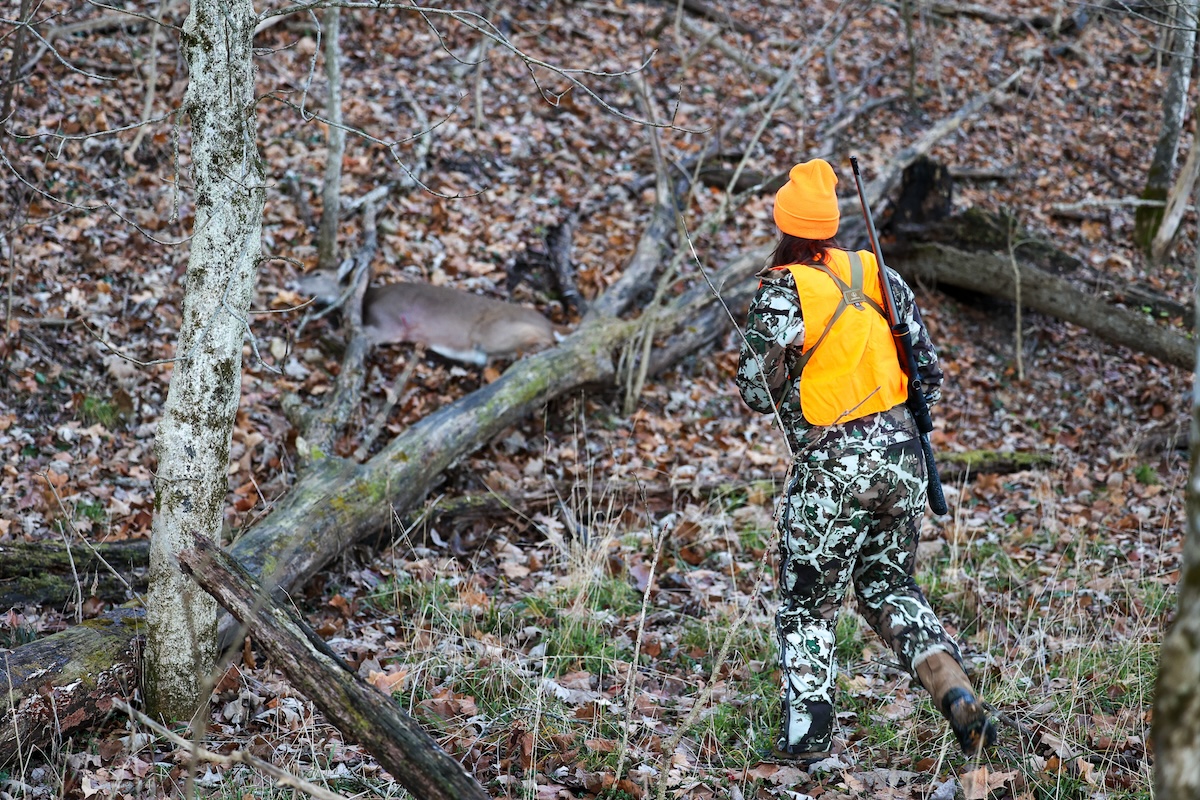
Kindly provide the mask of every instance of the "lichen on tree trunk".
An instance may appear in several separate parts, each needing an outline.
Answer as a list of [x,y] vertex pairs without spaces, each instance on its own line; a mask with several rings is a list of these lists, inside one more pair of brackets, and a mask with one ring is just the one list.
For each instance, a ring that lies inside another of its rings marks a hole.
[[150,586],[147,598],[147,701],[153,713],[164,719],[189,719],[201,703],[204,684],[215,657],[217,604],[178,570],[177,554],[200,537],[219,538],[227,488],[226,477],[232,428],[240,396],[241,350],[257,271],[264,201],[263,170],[256,143],[252,38],[256,17],[250,0],[194,0],[181,36],[191,74],[186,105],[192,128],[192,172],[195,188],[195,226],[186,278],[182,322],[173,374],[156,438],[155,512],[150,553]]
[[[1200,369],[1193,375],[1192,416],[1190,439],[1190,473],[1185,492],[1186,530],[1179,580],[1177,586],[1178,605],[1174,621],[1164,637],[1160,655],[1153,714],[1152,735],[1155,755],[1154,772],[1155,797],[1159,800],[1177,800],[1200,797]],[[1200,254],[1197,255],[1197,271],[1200,272]],[[1196,305],[1200,311],[1200,294]]]

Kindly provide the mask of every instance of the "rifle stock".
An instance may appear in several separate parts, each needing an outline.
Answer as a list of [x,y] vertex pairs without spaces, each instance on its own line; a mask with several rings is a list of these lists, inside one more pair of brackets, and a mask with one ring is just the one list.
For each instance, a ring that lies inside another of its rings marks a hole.
[[899,318],[881,249],[869,206],[866,200],[856,156],[850,159],[862,210],[864,214],[870,245],[879,269],[884,307],[896,346],[900,365],[908,380],[908,388],[906,404],[912,415],[918,431],[928,478],[928,502],[934,513],[940,515],[948,513],[948,509],[928,434],[932,431],[933,425],[927,401],[924,394],[913,348],[912,332],[907,323]]

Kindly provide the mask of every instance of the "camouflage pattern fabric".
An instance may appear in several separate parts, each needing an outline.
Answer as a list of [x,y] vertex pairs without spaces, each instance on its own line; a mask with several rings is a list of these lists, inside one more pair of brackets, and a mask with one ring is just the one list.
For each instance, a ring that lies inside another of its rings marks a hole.
[[[853,583],[863,616],[909,671],[932,653],[943,650],[961,662],[957,645],[947,635],[911,576],[920,520],[926,501],[926,475],[913,420],[905,405],[840,424],[813,427],[802,416],[796,364],[804,339],[804,321],[795,283],[787,269],[768,269],[759,274],[763,282],[750,308],[735,381],[746,404],[757,412],[779,414],[793,457],[787,491],[776,514],[780,537],[779,587],[782,601],[775,615],[782,670],[783,734],[779,746],[795,752],[827,752],[831,746],[835,673],[834,655],[836,618],[847,590]],[[898,312],[913,331],[914,351],[929,404],[938,401],[943,374],[911,291],[898,274],[888,271]]]
[[934,651],[945,651],[961,662],[957,645],[947,635],[912,577],[919,521],[925,502],[925,471],[918,442],[911,440],[870,452],[849,454],[819,462],[800,461],[794,464],[788,489],[779,511],[780,542],[779,583],[782,602],[775,615],[783,676],[783,744],[800,751],[827,751],[830,745],[835,676],[834,637],[837,615],[848,587],[853,583],[862,615],[908,671]]

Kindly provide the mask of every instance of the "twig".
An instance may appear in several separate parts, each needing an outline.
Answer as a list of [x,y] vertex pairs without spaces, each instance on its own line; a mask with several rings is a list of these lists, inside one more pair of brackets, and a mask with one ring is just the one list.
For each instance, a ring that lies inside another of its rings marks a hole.
[[477,62],[474,68],[475,72],[474,79],[474,129],[481,130],[485,127],[484,110],[484,69],[487,63],[487,52],[491,40],[487,37],[481,37]]
[[[16,268],[16,253],[10,237],[0,232],[0,245],[7,249],[9,268],[6,284],[5,301],[4,336],[6,340],[16,336],[16,328],[12,325],[15,285],[14,287]],[[20,203],[18,207],[24,207],[24,203]]]
[[[45,472],[37,473],[46,483],[54,497],[57,505],[64,516],[66,523],[75,537],[89,549],[97,560],[101,564],[115,577],[138,602],[144,605],[143,599],[132,586],[102,555],[93,544],[83,537],[74,524],[56,487]],[[72,571],[78,590],[79,586],[78,576],[75,570],[74,561],[68,546],[68,556],[71,562]],[[82,599],[80,599],[80,607],[82,604]]]
[[731,29],[738,33],[746,35],[755,41],[760,41],[763,37],[758,29],[734,18],[729,14],[719,8],[713,7],[699,0],[679,0],[676,11],[678,24],[681,17],[681,11],[685,9],[693,14],[707,19],[717,24],[723,28]]
[[634,702],[633,695],[636,685],[638,673],[637,667],[639,660],[650,598],[655,583],[654,579],[661,554],[663,543],[668,535],[663,525],[657,533],[654,552],[648,573],[647,583],[643,596],[638,618],[637,632],[627,677],[624,700],[626,716],[623,726],[619,760],[615,772],[614,786],[620,784],[626,757],[629,752],[628,746],[630,733],[633,723]]
[[[14,740],[16,747],[17,761],[20,766],[20,775],[29,775],[25,749],[22,745],[21,736],[21,730],[18,724],[18,716],[15,712],[6,715],[11,719],[14,733]],[[10,667],[7,651],[4,655],[4,674],[8,689],[8,709],[18,709],[18,701],[15,695],[12,678],[13,674]]]
[[1021,281],[1020,268],[1015,253],[1016,249],[1022,242],[1014,241],[1013,236],[1017,226],[1016,218],[1010,218],[1008,230],[1008,245],[1009,255],[1014,281],[1015,315],[1015,350],[1017,377],[1019,381],[1024,381],[1022,314],[1021,309]]
[[1010,180],[1016,177],[1017,171],[1012,167],[967,167],[950,165],[948,169],[952,179],[963,181],[1004,180]]
[[939,121],[936,125],[924,132],[918,140],[908,147],[900,151],[888,159],[888,170],[880,174],[866,189],[866,197],[871,198],[883,198],[899,180],[904,170],[922,155],[926,154],[939,141],[951,132],[959,127],[972,115],[1018,80],[1024,74],[1026,67],[1021,67],[999,84],[966,104],[952,115]]
[[1039,737],[1037,733],[1024,726],[1009,715],[1003,712],[988,702],[981,702],[985,709],[990,713],[995,716],[997,720],[1003,724],[1012,728],[1021,736],[1026,747],[1032,748],[1039,741]]
[[386,184],[377,187],[364,195],[341,203],[343,210],[347,213],[351,213],[368,204],[379,204],[386,198],[390,191],[390,187]]
[[[1070,203],[1054,204],[1048,207],[1052,213],[1058,213],[1067,214],[1089,208],[1128,208],[1151,207],[1164,207],[1166,203],[1161,200],[1152,200],[1130,197],[1123,198],[1092,198]],[[1192,211],[1196,210],[1194,206],[1188,205],[1185,210]]]
[[1020,18],[998,12],[992,8],[976,4],[955,4],[944,2],[933,2],[926,7],[939,16],[949,17],[962,15],[977,18],[985,22],[1004,25],[1019,22]]
[[226,755],[211,751],[180,736],[131,706],[122,698],[114,698],[112,702],[114,708],[126,714],[133,720],[147,727],[156,734],[188,752],[193,759],[226,766],[241,764],[248,766],[274,779],[278,785],[285,786],[302,792],[320,800],[346,800],[343,795],[337,794],[292,774],[243,750],[238,749]]

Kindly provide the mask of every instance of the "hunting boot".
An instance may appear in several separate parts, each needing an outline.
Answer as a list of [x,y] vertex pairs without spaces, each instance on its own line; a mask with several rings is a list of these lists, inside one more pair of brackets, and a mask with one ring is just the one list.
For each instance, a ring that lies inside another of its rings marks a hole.
[[986,710],[975,695],[970,682],[959,663],[946,651],[937,651],[916,665],[917,676],[921,684],[929,691],[933,704],[948,721],[964,753],[969,756],[974,756],[982,750],[995,744],[997,736],[996,729]]

